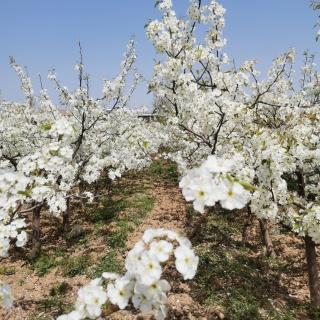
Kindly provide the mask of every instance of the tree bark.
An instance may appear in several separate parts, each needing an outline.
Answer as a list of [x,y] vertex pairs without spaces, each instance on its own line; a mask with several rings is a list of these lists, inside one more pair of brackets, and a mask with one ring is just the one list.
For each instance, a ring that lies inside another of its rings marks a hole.
[[39,256],[41,247],[40,234],[40,220],[41,206],[40,206],[33,209],[32,218],[32,247],[30,256],[32,260]]
[[263,242],[265,245],[268,258],[269,257],[274,257],[275,255],[275,253],[272,242],[269,232],[267,219],[259,219],[259,223],[262,237]]
[[201,233],[201,228],[204,223],[205,223],[208,218],[209,214],[209,213],[208,209],[205,213],[203,213],[195,223],[194,226],[191,231],[189,235],[188,233],[188,237],[191,239],[195,238],[197,235]]
[[64,232],[68,231],[70,224],[70,198],[67,198],[66,201],[66,209],[63,213],[63,228]]
[[311,237],[307,236],[304,237],[305,245],[306,255],[309,284],[311,303],[314,308],[320,308],[320,288],[319,277],[317,261],[316,246],[314,242]]
[[[80,200],[81,211],[84,213],[86,212],[85,203],[85,199],[81,197]],[[85,187],[83,182],[80,182],[79,187],[79,193],[81,194],[85,191]]]
[[245,245],[248,241],[249,231],[248,233],[250,226],[251,226],[253,222],[254,216],[251,211],[250,205],[247,205],[247,218],[243,227],[242,234],[242,244]]
[[[304,236],[307,265],[307,268],[309,281],[309,285],[311,304],[314,308],[320,308],[320,292],[319,273],[317,264],[317,260],[316,245],[310,236]],[[305,186],[306,184],[304,173],[302,169],[299,169],[296,173],[298,180],[299,189],[298,192],[301,197],[306,198]]]

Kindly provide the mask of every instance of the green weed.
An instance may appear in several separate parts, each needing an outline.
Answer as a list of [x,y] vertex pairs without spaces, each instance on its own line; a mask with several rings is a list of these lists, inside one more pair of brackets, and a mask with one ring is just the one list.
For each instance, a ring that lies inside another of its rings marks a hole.
[[91,278],[93,279],[101,276],[103,272],[110,272],[121,273],[123,270],[123,264],[117,257],[116,251],[114,250],[110,250],[103,258],[99,259],[99,262],[88,270],[87,275]]
[[71,257],[65,260],[63,264],[61,264],[61,268],[63,275],[69,277],[73,277],[80,274],[84,274],[89,265],[89,258],[86,256],[80,256],[76,257]]
[[58,263],[55,257],[44,254],[42,254],[33,262],[32,263],[33,268],[38,276],[43,276],[49,272],[50,270],[58,265]]

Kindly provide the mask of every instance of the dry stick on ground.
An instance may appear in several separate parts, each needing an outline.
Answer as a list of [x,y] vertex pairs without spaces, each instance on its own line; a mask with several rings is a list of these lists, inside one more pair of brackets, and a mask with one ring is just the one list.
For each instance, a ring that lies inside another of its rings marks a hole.
[[[307,267],[309,282],[309,286],[311,303],[314,308],[320,308],[320,288],[319,273],[318,269],[317,260],[316,245],[312,238],[308,236],[304,237],[306,256],[307,263]],[[299,188],[298,192],[300,196],[304,198],[306,197],[305,188],[305,179],[303,171],[300,168],[296,173],[298,180],[298,184]]]

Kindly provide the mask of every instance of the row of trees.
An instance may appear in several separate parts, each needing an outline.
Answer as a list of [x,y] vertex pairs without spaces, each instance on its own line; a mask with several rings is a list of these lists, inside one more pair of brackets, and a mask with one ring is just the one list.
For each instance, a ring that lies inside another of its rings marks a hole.
[[38,256],[40,247],[40,221],[41,210],[45,208],[55,215],[62,215],[66,227],[69,219],[69,201],[74,198],[86,198],[90,200],[97,195],[84,190],[84,186],[95,182],[106,169],[111,180],[121,176],[124,171],[143,168],[149,163],[161,144],[166,141],[157,123],[148,124],[139,118],[137,112],[126,108],[129,99],[140,78],[138,74],[134,73],[134,82],[126,93],[126,79],[131,70],[136,57],[132,40],[122,62],[119,75],[111,81],[104,80],[103,97],[96,99],[89,96],[89,86],[82,61],[76,65],[79,73],[79,88],[73,92],[62,86],[53,73],[49,73],[49,78],[54,82],[60,98],[60,106],[53,104],[44,88],[37,97],[33,92],[30,81],[23,69],[11,58],[11,64],[21,79],[21,86],[27,100],[23,103],[1,101],[0,137],[1,145],[1,172],[1,198],[0,207],[3,232],[1,234],[1,255],[6,257],[10,242],[17,238],[17,246],[24,245],[26,238],[25,232],[19,232],[25,225],[22,217],[29,212],[33,214],[32,257]]
[[[170,0],[161,0],[155,2],[162,15],[161,20],[153,20],[145,27],[148,37],[161,57],[154,65],[154,74],[148,86],[158,102],[154,112],[158,120],[147,123],[140,119],[137,112],[126,108],[131,95],[140,78],[133,68],[135,57],[133,42],[129,43],[119,74],[115,79],[104,81],[102,98],[92,98],[89,94],[89,83],[82,60],[76,65],[79,75],[79,89],[71,91],[61,85],[53,72],[49,76],[59,93],[60,105],[56,107],[44,89],[36,97],[29,79],[23,69],[12,59],[11,64],[18,74],[27,100],[23,103],[1,101],[0,110],[0,222],[0,254],[6,256],[11,245],[24,246],[26,239],[24,216],[32,211],[32,256],[39,254],[41,210],[45,208],[54,214],[61,215],[67,226],[70,200],[77,197],[91,199],[96,196],[84,188],[98,179],[106,171],[111,179],[120,178],[122,173],[129,170],[140,170],[151,162],[154,155],[166,157],[176,162],[182,177],[180,186],[187,201],[193,201],[195,209],[203,213],[206,206],[214,206],[217,202],[228,210],[247,208],[249,220],[253,214],[258,218],[269,256],[274,254],[267,222],[284,226],[302,238],[305,243],[312,306],[320,307],[320,288],[315,246],[320,242],[320,141],[319,74],[315,67],[314,56],[306,52],[300,78],[297,82],[294,76],[295,51],[291,49],[274,60],[266,78],[262,79],[253,61],[247,61],[240,67],[235,66],[224,51],[225,40],[223,34],[225,9],[215,0],[204,3],[200,0],[192,0],[185,19],[178,18]],[[146,310],[158,310],[158,319],[163,319],[166,313],[150,304]],[[200,25],[204,25],[206,29],[204,37],[196,36]],[[128,90],[127,77],[133,71],[133,85]],[[93,285],[101,291],[100,281]],[[81,314],[76,320],[89,315]],[[191,253],[188,259],[195,261]],[[131,279],[125,285],[132,285]]]
[[[295,53],[292,49],[276,58],[268,72],[267,79],[261,79],[253,61],[247,61],[237,69],[223,50],[225,42],[222,33],[225,9],[215,0],[206,5],[199,0],[192,2],[188,11],[188,19],[178,19],[170,1],[160,1],[159,6],[162,13],[162,21],[151,21],[147,27],[147,34],[157,51],[164,55],[164,59],[156,63],[154,69],[154,76],[150,84],[151,89],[161,102],[158,106],[158,113],[164,117],[170,133],[171,151],[168,156],[177,162],[182,173],[202,163],[209,153],[227,161],[233,159],[234,165],[228,177],[240,182],[247,189],[251,191],[251,198],[248,207],[248,215],[255,214],[259,220],[269,255],[274,253],[268,230],[268,221],[285,226],[304,239],[308,266],[311,299],[314,307],[320,307],[320,294],[315,245],[320,241],[319,208],[320,192],[319,175],[320,145],[319,74],[315,67],[314,56],[306,51],[298,85],[294,75],[294,65]],[[203,179],[194,177],[196,181],[190,188],[202,191],[194,194],[196,208],[199,209],[199,201],[206,205],[213,205],[205,197],[214,191],[207,187],[205,179],[208,175],[202,174]],[[203,39],[196,38],[196,32],[198,24],[203,24],[208,28]],[[236,197],[237,193],[229,187],[229,197]],[[215,194],[223,187],[218,184]]]

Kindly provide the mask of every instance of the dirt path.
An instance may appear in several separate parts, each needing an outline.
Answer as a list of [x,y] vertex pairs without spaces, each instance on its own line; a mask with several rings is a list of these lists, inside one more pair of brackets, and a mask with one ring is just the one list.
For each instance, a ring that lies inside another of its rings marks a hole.
[[[130,236],[127,243],[128,249],[132,248],[137,241],[139,241],[145,230],[151,228],[163,228],[173,230],[185,236],[187,227],[187,216],[186,203],[178,187],[174,185],[161,182],[157,182],[152,190],[152,194],[156,200],[154,207],[141,224]],[[189,282],[181,283],[176,282],[178,283],[171,282],[172,290],[168,296],[168,306],[169,312],[168,319],[172,320],[176,319],[187,320],[203,320],[208,319],[203,316],[203,309],[193,300],[189,294],[190,290],[188,283]],[[129,311],[125,310],[116,312],[107,318],[111,320],[134,320],[153,319],[150,315],[134,315]]]
[[179,189],[175,185],[160,183],[158,181],[152,191],[152,196],[156,199],[154,207],[134,233],[130,235],[127,243],[127,247],[130,248],[139,240],[146,229],[151,228],[159,228],[159,227],[173,230],[180,233],[185,233],[187,218],[185,201],[182,196]]
[[[46,312],[42,311],[34,318],[28,315],[30,311],[39,306],[40,301],[45,297],[44,294],[48,289],[65,280],[65,278],[58,275],[51,274],[44,279],[36,277],[32,274],[26,276],[25,270],[21,269],[21,273],[7,282],[11,287],[14,294],[14,307],[8,312],[0,313],[0,319],[13,320],[50,319],[45,317]],[[72,290],[69,297],[71,300],[75,300],[77,295],[77,290],[87,282],[86,276],[80,276],[69,280],[68,284]],[[23,290],[21,287],[23,282]]]
[[[69,278],[62,275],[56,267],[43,276],[39,276],[28,266],[28,262],[18,257],[9,257],[0,266],[6,270],[14,270],[14,274],[0,274],[0,280],[11,285],[15,300],[13,308],[8,312],[0,309],[0,319],[13,320],[50,320],[53,318],[47,314],[47,310],[46,303],[60,303],[49,296],[50,290],[58,284],[64,282],[68,283],[68,302],[75,302],[78,288],[90,281],[86,275],[79,275]],[[151,195],[155,202],[153,208],[140,223],[133,233],[130,234],[127,240],[127,247],[129,251],[134,245],[139,240],[146,229],[160,227],[170,229],[182,234],[186,234],[187,219],[187,215],[185,202],[178,187],[174,184],[163,179],[154,179],[150,176],[144,181],[139,181],[145,186],[150,188],[146,192]],[[181,307],[185,308],[194,303],[187,293],[189,289],[188,285],[172,280],[173,291],[169,297],[170,307],[174,310]],[[128,320],[135,319],[139,319],[139,316],[135,315],[133,310],[127,311],[119,311],[106,318],[109,319]],[[49,244],[52,248],[59,247],[60,239]],[[39,306],[41,302],[43,305],[43,311],[39,311]],[[45,246],[43,252],[49,252],[49,247]],[[50,313],[54,311],[55,307],[50,306]],[[177,319],[194,319],[190,318],[178,317]],[[173,315],[169,319],[176,319]]]

